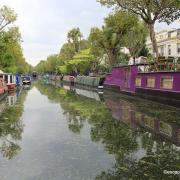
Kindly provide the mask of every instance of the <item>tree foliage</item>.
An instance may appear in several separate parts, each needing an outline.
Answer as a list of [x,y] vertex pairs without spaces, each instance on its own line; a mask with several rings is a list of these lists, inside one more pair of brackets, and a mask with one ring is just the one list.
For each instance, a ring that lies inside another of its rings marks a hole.
[[[127,44],[127,38],[125,42],[125,37],[128,37],[128,35],[136,29],[137,32],[139,27],[138,25],[139,23],[138,17],[124,11],[117,11],[113,13],[112,13],[106,18],[105,19],[105,24],[102,29],[96,28],[92,28],[89,37],[89,41],[91,42],[91,46],[92,52],[95,56],[102,56],[105,54],[107,54],[109,62],[111,66],[116,64],[120,62],[120,57],[122,53],[121,48],[126,46]],[[139,37],[141,37],[142,40],[143,38],[143,42],[137,38],[136,41],[136,45],[138,42],[141,47],[143,43],[144,45],[144,36],[141,36],[142,34],[139,33]]]
[[14,11],[10,8],[6,6],[3,6],[0,10],[0,69],[6,72],[17,73],[22,73],[20,74],[28,73],[33,68],[27,63],[26,63],[25,59],[23,56],[23,52],[21,46],[21,36],[19,30],[19,28],[15,26],[12,26],[14,21],[15,21],[17,16],[16,15]]
[[67,61],[65,65],[61,66],[59,66],[59,68],[60,72],[64,74],[64,73],[73,74],[73,73],[77,74],[81,73],[79,74],[88,74],[88,72],[90,72],[92,65],[94,61],[94,56],[91,54],[90,49],[85,49],[87,50],[83,50],[75,55],[71,60]]
[[16,21],[17,17],[16,12],[15,14],[14,10],[7,6],[4,6],[0,8],[0,32],[4,30],[6,27]]
[[141,17],[142,19],[147,25],[149,29],[151,39],[153,46],[153,50],[155,54],[156,52],[156,57],[158,54],[157,43],[156,41],[154,29],[154,25],[156,21],[163,22],[171,23],[172,22],[180,17],[180,2],[177,0],[160,0],[156,1],[152,0],[96,0],[99,2],[103,5],[109,6],[110,7],[114,6],[114,7],[126,10]]

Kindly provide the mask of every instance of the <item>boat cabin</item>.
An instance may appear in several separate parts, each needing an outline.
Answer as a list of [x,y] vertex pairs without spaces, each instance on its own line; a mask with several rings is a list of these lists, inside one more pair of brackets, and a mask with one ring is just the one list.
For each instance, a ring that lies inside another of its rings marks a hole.
[[8,73],[2,73],[4,74],[0,74],[0,78],[2,78],[5,82],[7,84],[8,90],[12,90],[16,88],[16,76],[12,74]]
[[0,95],[1,95],[7,92],[8,90],[7,86],[3,78],[0,78]]
[[123,66],[113,67],[112,74],[107,74],[104,84],[105,87],[110,88],[116,89],[120,92],[127,94],[136,95],[148,99],[175,106],[180,107],[180,59],[169,59],[167,60],[165,59],[154,62],[140,64]]

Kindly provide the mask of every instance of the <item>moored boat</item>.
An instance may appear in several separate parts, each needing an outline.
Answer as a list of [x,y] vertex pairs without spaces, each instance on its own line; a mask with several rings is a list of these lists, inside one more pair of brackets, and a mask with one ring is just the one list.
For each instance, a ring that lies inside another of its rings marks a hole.
[[76,80],[76,77],[70,75],[67,75],[63,76],[63,80],[62,78],[63,82],[73,85]]
[[[112,74],[107,74],[104,84],[104,87],[118,90],[119,92],[131,95],[136,95],[140,97],[148,99],[162,103],[175,106],[180,107],[180,67],[172,62],[172,64],[167,65],[168,64],[152,63],[148,63],[132,65],[113,67],[112,72]],[[166,68],[165,67],[166,64]]]
[[14,90],[16,87],[16,76],[10,73],[2,73],[0,74],[0,78],[1,78],[5,81],[8,88],[8,90]]
[[103,87],[103,85],[105,78],[104,76],[100,77],[92,76],[77,76],[75,83],[75,84],[80,85],[92,87],[98,88],[102,89]]
[[7,94],[8,90],[8,88],[6,84],[3,79],[4,78],[0,78],[0,100],[4,98]]

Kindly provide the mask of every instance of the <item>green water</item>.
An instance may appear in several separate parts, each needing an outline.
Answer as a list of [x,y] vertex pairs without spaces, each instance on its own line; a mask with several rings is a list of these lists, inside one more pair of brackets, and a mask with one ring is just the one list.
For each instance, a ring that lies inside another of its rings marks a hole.
[[169,171],[180,171],[180,113],[179,109],[174,108],[124,96],[107,91],[100,95],[92,90],[84,90],[66,86],[60,87],[42,82],[33,83],[32,87],[27,87],[16,93],[12,93],[8,96],[6,101],[1,102],[0,109],[0,180],[86,180],[96,179],[105,180],[136,179],[180,179],[180,175],[168,175],[162,172]]

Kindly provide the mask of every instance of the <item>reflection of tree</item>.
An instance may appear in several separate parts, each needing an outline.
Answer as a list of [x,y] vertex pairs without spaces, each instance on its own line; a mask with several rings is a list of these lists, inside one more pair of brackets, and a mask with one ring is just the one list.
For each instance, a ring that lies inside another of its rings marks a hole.
[[[123,125],[116,124],[112,129],[112,122],[108,125],[104,125],[110,121],[106,121],[106,122],[95,125],[95,127],[99,126],[98,130],[92,131],[99,135],[97,139],[105,144],[107,150],[111,153],[113,148],[113,152],[116,156],[116,162],[113,169],[103,172],[98,175],[96,179],[101,180],[108,180],[131,179],[179,179],[178,175],[171,175],[163,174],[164,170],[176,171],[180,170],[180,151],[170,142],[161,137],[151,133],[147,133],[147,131],[143,129],[139,129],[130,135],[128,135],[128,128],[125,127],[119,128],[118,127]],[[130,104],[131,108],[131,111],[139,111],[144,114],[151,115],[151,117],[160,117],[164,120],[168,122],[177,122],[178,118],[179,111],[177,109],[164,107],[164,115],[163,112],[163,107],[159,105],[160,106],[159,110],[155,105],[143,105],[141,101],[134,103],[132,99]],[[128,145],[134,154],[136,152],[136,148],[128,144],[130,144],[134,137],[135,144],[139,143],[137,137],[141,137],[140,138],[141,149],[145,151],[145,155],[140,156],[140,158],[131,158],[130,151],[126,150],[126,148]],[[117,98],[116,96],[112,98],[108,95],[108,99],[113,99],[113,102],[120,102],[116,104],[122,104],[122,99]],[[119,111],[122,107],[114,107]],[[118,112],[121,114],[116,114],[122,117],[122,112]],[[125,153],[118,153],[122,151],[123,149]],[[123,135],[118,137],[118,136],[119,133]],[[125,143],[122,143],[123,138]],[[116,129],[118,133],[116,135]],[[115,110],[113,108],[113,113]],[[148,121],[149,123],[152,121]],[[110,135],[114,135],[114,137]],[[118,142],[116,143],[112,142]]]
[[[120,121],[129,122],[129,118],[135,113],[129,114],[133,109],[136,113],[136,118],[141,120],[141,112],[149,117],[162,116],[166,120],[170,119],[169,113],[170,113],[172,119],[172,112],[165,107],[165,114],[168,118],[162,115],[163,109],[161,106],[160,110],[154,105],[144,105],[140,102],[135,103],[132,99],[131,103],[127,100],[125,104],[121,101],[121,105],[125,108],[117,108],[114,112],[114,114],[125,119],[120,118],[116,120],[112,117],[112,112],[106,107],[104,103],[96,101],[92,99],[77,95],[73,91],[68,91],[62,88],[57,89],[52,86],[44,86],[41,84],[38,86],[42,94],[46,94],[50,100],[60,103],[68,120],[69,129],[75,133],[80,133],[86,119],[91,125],[91,139],[95,142],[99,142],[103,143],[106,150],[110,154],[115,155],[116,162],[112,169],[103,172],[97,175],[97,179],[103,180],[138,179],[168,179],[173,177],[169,176],[163,174],[163,170],[178,170],[180,162],[180,154],[173,146],[170,142],[163,143],[164,139],[149,133],[143,129],[137,129],[133,131],[126,124],[119,122]],[[177,120],[178,111],[173,110],[175,119],[173,120]],[[145,152],[145,154],[141,154],[141,150]],[[147,122],[152,122],[149,118]],[[155,110],[151,110],[155,106]],[[140,156],[137,155],[139,152]]]
[[71,131],[75,133],[80,133],[81,129],[83,128],[83,124],[85,121],[86,120],[90,120],[90,121],[96,117],[91,118],[93,115],[98,113],[98,116],[104,107],[105,110],[105,108],[106,107],[102,106],[101,102],[96,101],[92,99],[77,95],[76,95],[74,91],[69,91],[62,88],[55,88],[54,86],[50,85],[46,86],[42,83],[38,83],[40,84],[37,84],[37,88],[39,89],[41,93],[47,95],[50,100],[60,103],[64,111],[64,113],[67,117],[68,121],[68,126]]
[[19,145],[18,146],[18,141],[21,140],[22,137],[21,137],[23,130],[23,124],[21,119],[20,118],[22,114],[23,110],[23,105],[27,93],[23,91],[19,97],[15,106],[14,107],[10,107],[6,109],[5,110],[1,115],[0,118],[1,119],[0,122],[0,150],[3,155],[3,157],[5,157],[8,159],[10,159],[14,157],[20,150],[21,149]]

